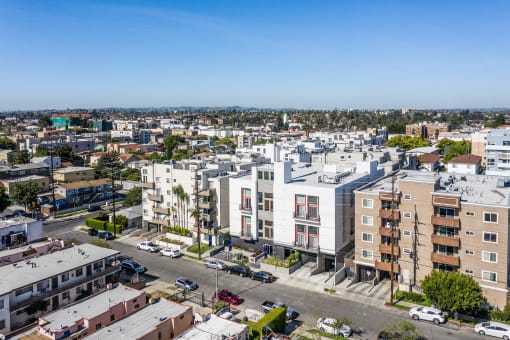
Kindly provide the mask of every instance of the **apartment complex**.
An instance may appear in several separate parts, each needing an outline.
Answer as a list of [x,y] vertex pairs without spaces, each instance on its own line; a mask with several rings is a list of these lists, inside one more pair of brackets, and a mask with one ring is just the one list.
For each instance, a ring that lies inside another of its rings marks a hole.
[[[481,286],[484,294],[490,304],[503,308],[509,301],[508,237],[510,201],[510,180],[501,177],[476,175],[467,175],[457,176],[450,174],[439,175],[432,173],[413,171],[403,171],[393,176],[389,176],[355,191],[355,270],[359,281],[371,280],[376,277],[380,280],[390,277],[391,269],[403,289],[413,285],[418,285],[434,269],[450,271],[457,270],[474,278]],[[394,261],[391,265],[392,253]]]
[[77,205],[82,204],[88,204],[109,199],[112,197],[112,189],[111,180],[107,178],[102,179],[65,183],[61,183],[55,186],[55,193],[60,195],[69,202]]
[[335,268],[341,251],[349,251],[353,237],[353,190],[382,175],[382,170],[378,170],[376,162],[358,162],[356,167],[340,169],[335,165],[317,165],[301,164],[293,165],[290,161],[254,166],[250,172],[233,176],[230,180],[230,234],[234,244],[253,247],[263,250],[269,255],[285,258],[295,251],[299,251],[303,262],[316,261],[318,270],[325,271]]
[[440,123],[434,122],[436,123],[424,123],[412,124],[406,125],[406,135],[420,137],[424,139],[438,139],[440,132],[451,132],[451,125],[447,123]]
[[115,265],[115,257],[120,252],[87,244],[68,248],[22,262],[17,262],[7,266],[0,267],[0,315],[0,333],[5,335],[29,323],[32,318],[40,315],[44,311],[52,311],[71,303],[81,296],[88,295],[106,287],[107,283],[116,281],[117,275],[121,268]]
[[53,175],[54,181],[60,183],[64,183],[84,181],[89,181],[95,179],[95,169],[88,167],[76,167],[65,167],[54,171]]
[[488,132],[486,138],[485,152],[486,168],[486,175],[510,175],[510,129],[493,129]]

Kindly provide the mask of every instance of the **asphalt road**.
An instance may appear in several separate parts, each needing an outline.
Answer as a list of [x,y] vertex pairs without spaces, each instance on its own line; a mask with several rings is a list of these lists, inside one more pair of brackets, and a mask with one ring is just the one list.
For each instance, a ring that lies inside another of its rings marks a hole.
[[[218,276],[218,289],[228,289],[240,295],[245,301],[240,305],[240,309],[251,308],[260,310],[260,305],[264,300],[281,301],[294,308],[301,315],[297,318],[308,326],[313,327],[319,317],[329,316],[339,318],[348,318],[353,322],[354,328],[362,330],[359,339],[375,339],[378,332],[389,322],[396,320],[410,320],[406,312],[389,309],[379,309],[375,307],[342,299],[338,297],[280,284],[277,282],[265,284],[219,271]],[[135,246],[117,241],[109,241],[113,248],[118,250],[124,255],[130,256],[148,268],[147,280],[158,279],[172,284],[178,276],[185,276],[200,284],[199,292],[204,292],[206,297],[212,297],[215,289],[216,271],[212,269],[206,269],[203,264],[191,259],[185,258],[172,259],[137,250]],[[437,326],[424,322],[417,322],[413,321],[427,339],[481,339],[469,329],[456,330],[449,326]],[[76,240],[80,242],[88,242],[94,238],[81,231],[72,231],[77,226],[83,224],[83,217],[64,222],[55,222],[44,226],[44,231],[50,236]]]

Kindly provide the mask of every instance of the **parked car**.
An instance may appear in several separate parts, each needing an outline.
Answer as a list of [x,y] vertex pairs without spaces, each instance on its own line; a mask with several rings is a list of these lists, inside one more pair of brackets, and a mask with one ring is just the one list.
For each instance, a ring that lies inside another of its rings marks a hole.
[[264,271],[260,271],[256,272],[252,272],[250,276],[252,280],[257,280],[263,282],[263,283],[272,282],[274,279],[273,275],[271,273]]
[[319,318],[317,321],[317,328],[322,331],[328,333],[335,335],[339,335],[344,337],[348,337],[352,335],[352,330],[348,325],[340,324],[339,323],[336,319],[332,318]]
[[183,277],[178,277],[175,282],[175,286],[178,288],[181,288],[190,291],[197,289],[199,287],[198,284],[187,278]]
[[435,308],[427,307],[414,307],[409,310],[409,314],[413,319],[418,320],[423,320],[430,321],[437,325],[446,322],[446,319],[441,310]]
[[219,291],[218,292],[218,299],[231,304],[237,305],[241,303],[243,301],[242,300],[239,295],[237,295],[228,290],[221,290]]
[[266,313],[273,309],[277,307],[286,307],[286,312],[287,320],[291,320],[296,319],[299,314],[292,308],[288,306],[281,302],[277,302],[275,303],[271,301],[267,300],[261,304],[262,310]]
[[138,243],[136,247],[140,250],[148,251],[152,253],[157,252],[159,252],[160,248],[159,246],[155,244],[150,241],[145,241]]
[[250,275],[251,271],[249,267],[240,265],[235,265],[228,268],[228,273],[231,274],[237,274],[241,276],[242,277],[247,277]]
[[126,259],[121,262],[121,267],[126,270],[126,272],[133,274],[136,273],[143,273],[147,271],[147,269],[143,266],[137,262],[131,259]]
[[100,239],[111,240],[115,239],[115,237],[112,232],[106,231],[102,231],[98,233],[98,236]]
[[93,236],[99,235],[98,234],[98,230],[95,228],[89,228],[88,231],[88,235]]
[[510,340],[510,325],[500,323],[490,321],[492,322],[484,322],[476,324],[474,328],[474,331],[481,335],[486,335],[501,338],[505,340]]
[[209,260],[205,262],[205,268],[209,268],[221,270],[225,270],[228,268],[227,264],[221,261],[214,259],[209,259]]
[[99,206],[89,206],[87,210],[89,212],[93,212],[101,210],[101,207]]
[[162,256],[167,256],[172,258],[176,258],[180,256],[181,255],[179,250],[177,249],[170,248],[167,248],[163,249],[158,253]]

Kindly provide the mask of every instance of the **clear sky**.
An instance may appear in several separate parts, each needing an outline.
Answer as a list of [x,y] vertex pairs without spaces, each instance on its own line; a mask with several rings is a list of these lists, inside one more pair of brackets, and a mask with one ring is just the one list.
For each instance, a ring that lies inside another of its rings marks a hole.
[[309,1],[251,0],[222,1],[218,0],[148,1],[49,1],[0,0],[0,110],[121,107],[200,106],[233,106],[316,108],[402,108],[510,107],[510,1],[504,0],[437,0],[366,1],[362,0]]

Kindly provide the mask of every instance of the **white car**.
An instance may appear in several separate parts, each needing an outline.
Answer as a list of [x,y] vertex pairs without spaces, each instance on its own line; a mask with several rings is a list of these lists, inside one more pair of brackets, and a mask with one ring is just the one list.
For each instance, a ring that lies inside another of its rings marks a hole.
[[157,252],[158,252],[160,248],[158,247],[160,246],[156,245],[150,241],[144,241],[137,244],[137,249],[152,252],[150,253]]
[[172,258],[176,258],[180,256],[181,255],[179,250],[170,248],[164,248],[166,249],[162,249],[159,254],[162,256],[167,256]]
[[443,314],[441,310],[435,308],[429,307],[414,307],[409,310],[409,314],[412,319],[417,320],[423,320],[430,321],[437,325],[446,322],[446,319]]
[[348,337],[352,335],[352,330],[349,326],[345,325],[338,325],[338,321],[336,319],[332,318],[319,318],[317,322],[317,328],[321,331],[329,333],[335,335],[339,335],[344,337]]
[[510,325],[494,322],[485,322],[481,323],[475,324],[474,331],[481,335],[485,335],[497,337],[506,340],[510,340]]

